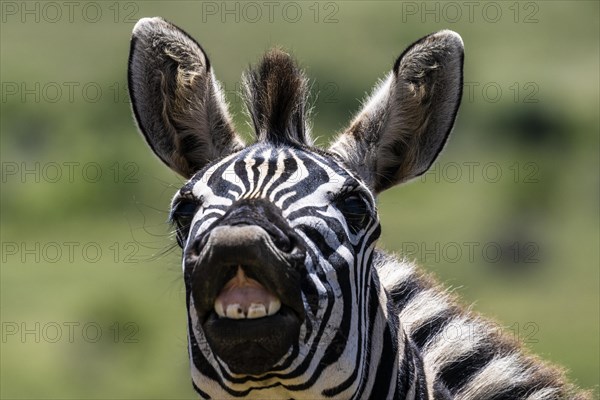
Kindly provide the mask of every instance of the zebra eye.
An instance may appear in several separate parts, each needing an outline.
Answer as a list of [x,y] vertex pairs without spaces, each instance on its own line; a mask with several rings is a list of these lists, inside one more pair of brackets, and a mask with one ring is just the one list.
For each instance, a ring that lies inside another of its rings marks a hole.
[[187,200],[182,200],[175,205],[173,210],[171,214],[171,219],[175,224],[177,228],[177,240],[179,245],[183,247],[183,244],[189,233],[191,223],[196,213],[198,208],[198,204],[194,202]]
[[363,198],[358,195],[351,195],[342,199],[339,204],[339,208],[346,219],[346,221],[352,233],[356,234],[365,227],[369,219],[369,214],[367,205]]

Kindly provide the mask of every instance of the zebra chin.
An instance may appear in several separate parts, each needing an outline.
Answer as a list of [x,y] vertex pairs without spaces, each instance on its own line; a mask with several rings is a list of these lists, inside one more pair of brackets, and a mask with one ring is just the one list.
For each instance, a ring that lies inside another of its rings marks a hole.
[[[227,225],[219,224],[197,240],[196,251],[197,257],[189,257],[188,262],[193,263],[189,285],[199,325],[213,353],[226,363],[230,370],[235,374],[258,375],[267,372],[298,342],[300,331],[305,315],[300,286],[301,273],[304,266],[305,250],[296,236],[290,241],[294,246],[278,246],[269,228],[256,225]],[[290,228],[279,226],[277,231],[293,234]],[[253,302],[248,306],[252,299],[262,299],[262,308]],[[263,312],[256,313],[256,309]]]

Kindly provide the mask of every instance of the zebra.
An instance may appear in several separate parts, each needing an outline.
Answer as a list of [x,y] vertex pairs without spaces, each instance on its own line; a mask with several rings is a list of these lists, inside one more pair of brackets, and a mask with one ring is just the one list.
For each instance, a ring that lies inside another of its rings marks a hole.
[[454,124],[462,95],[464,47],[460,35],[447,29],[425,36],[407,47],[349,125],[326,150],[316,147],[311,138],[308,120],[308,80],[293,58],[282,49],[273,49],[243,75],[245,97],[256,140],[247,146],[234,128],[225,97],[206,52],[190,35],[160,17],[141,19],[133,29],[128,67],[128,81],[133,113],[140,132],[156,156],[187,181],[172,199],[170,218],[183,253],[182,264],[186,296],[189,354],[193,387],[201,398],[299,399],[585,399],[589,396],[565,380],[563,371],[532,356],[490,322],[461,305],[457,299],[409,261],[385,253],[375,247],[381,231],[374,197],[386,189],[424,174],[440,153]]

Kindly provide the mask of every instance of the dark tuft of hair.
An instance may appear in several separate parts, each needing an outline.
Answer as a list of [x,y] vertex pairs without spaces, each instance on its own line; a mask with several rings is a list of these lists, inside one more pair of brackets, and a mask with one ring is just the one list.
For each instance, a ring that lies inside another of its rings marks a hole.
[[244,75],[244,84],[245,98],[258,140],[275,144],[310,145],[306,123],[308,88],[308,82],[303,72],[297,65],[290,55],[279,49],[272,49],[264,55],[262,59],[255,68],[250,68]]

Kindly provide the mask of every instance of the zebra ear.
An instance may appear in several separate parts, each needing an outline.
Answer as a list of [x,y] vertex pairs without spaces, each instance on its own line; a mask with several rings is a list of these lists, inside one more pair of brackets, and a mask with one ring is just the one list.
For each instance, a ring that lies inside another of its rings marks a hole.
[[182,30],[159,17],[141,19],[134,27],[131,41],[128,72],[128,84],[133,110],[139,129],[155,154],[172,169],[183,176],[189,178],[207,163],[242,148],[244,144],[235,133],[220,86],[213,74],[209,60],[199,44]]
[[453,125],[462,95],[463,43],[461,37],[455,32],[444,30],[422,38],[410,46],[400,55],[387,79],[378,86],[349,127],[331,146],[330,151],[340,156],[347,165],[358,173],[373,190],[378,193],[394,185],[423,174],[432,164],[442,149]]

